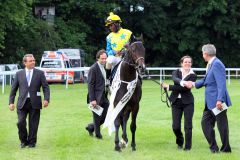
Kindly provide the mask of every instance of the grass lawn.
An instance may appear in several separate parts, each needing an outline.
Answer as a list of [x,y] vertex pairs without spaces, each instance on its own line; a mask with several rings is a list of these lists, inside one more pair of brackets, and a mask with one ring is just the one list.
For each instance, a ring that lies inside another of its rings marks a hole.
[[[210,160],[237,160],[240,156],[240,129],[239,92],[240,85],[239,80],[234,80],[227,86],[232,100],[233,106],[229,109],[228,114],[230,133],[230,142],[232,149],[232,154],[211,154],[209,150],[207,142],[201,130],[201,118],[204,105],[204,89],[194,90],[195,102],[193,137],[193,143],[192,150],[188,152],[178,150],[175,142],[175,138],[171,126],[171,109],[161,102],[160,97],[160,90],[156,83],[146,79],[143,83],[143,95],[137,121],[136,143],[137,147],[137,151],[132,153],[130,145],[120,153],[114,151],[114,135],[108,136],[106,129],[102,130],[103,140],[98,140],[89,136],[85,129],[86,124],[92,121],[92,114],[87,107],[86,100],[87,88],[87,84],[77,84],[71,85],[66,90],[64,85],[51,85],[51,100],[49,108],[41,110],[41,117],[38,135],[38,140],[37,147],[33,149],[20,149],[16,124],[17,120],[16,110],[12,113],[8,108],[8,98],[10,89],[8,85],[4,93],[0,95],[0,159],[5,160],[72,160],[104,160],[108,159],[121,160],[182,160]],[[216,128],[216,135],[219,148],[221,144],[218,131]],[[131,142],[131,135],[128,122],[128,137]]]

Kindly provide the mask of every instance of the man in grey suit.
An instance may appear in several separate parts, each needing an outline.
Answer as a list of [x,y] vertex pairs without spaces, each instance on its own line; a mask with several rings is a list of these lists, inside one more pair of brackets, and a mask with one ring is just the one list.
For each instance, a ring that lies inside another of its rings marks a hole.
[[[40,110],[42,107],[42,102],[40,88],[42,87],[43,92],[44,96],[43,106],[46,107],[48,106],[50,97],[50,90],[43,71],[35,69],[35,60],[33,54],[26,54],[23,58],[23,64],[25,65],[25,69],[21,70],[16,73],[16,77],[13,83],[9,99],[9,108],[12,112],[15,109],[14,102],[17,90],[19,89],[19,95],[17,105],[18,124],[17,122],[19,138],[21,142],[20,147],[24,149],[27,145],[29,148],[33,148],[36,146],[37,138],[37,134],[40,116]],[[26,123],[26,118],[28,114],[29,120],[29,132],[27,132]]]
[[212,153],[216,153],[220,151],[216,141],[214,128],[216,121],[220,135],[221,141],[222,141],[222,145],[220,149],[221,152],[231,152],[231,148],[229,142],[229,131],[227,115],[227,109],[216,115],[214,115],[212,109],[217,108],[218,110],[222,110],[223,106],[222,104],[224,103],[228,106],[231,106],[231,101],[227,90],[226,83],[226,73],[224,64],[216,57],[216,49],[214,45],[208,44],[202,46],[202,52],[204,60],[208,63],[207,71],[205,77],[198,81],[194,84],[196,88],[200,88],[205,86],[205,108],[203,114],[202,121],[201,123],[203,132],[209,144],[209,147]]
[[88,75],[88,95],[87,99],[88,103],[94,107],[98,105],[104,108],[102,115],[100,116],[93,112],[93,123],[88,124],[86,128],[86,129],[92,137],[94,130],[95,132],[96,138],[101,139],[102,139],[102,136],[100,132],[100,127],[104,122],[109,105],[109,102],[107,98],[106,87],[106,73],[104,67],[106,63],[107,56],[106,51],[102,49],[103,50],[98,51],[96,55],[97,62],[92,65],[89,70]]

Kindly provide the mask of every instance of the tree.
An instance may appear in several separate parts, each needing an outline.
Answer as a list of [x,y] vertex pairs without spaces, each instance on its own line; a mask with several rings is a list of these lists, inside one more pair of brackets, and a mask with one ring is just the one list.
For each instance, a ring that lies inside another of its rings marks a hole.
[[[23,53],[36,53],[38,62],[44,50],[53,50],[67,47],[84,49],[87,54],[87,64],[89,65],[93,63],[96,51],[106,46],[106,37],[108,33],[108,29],[104,25],[104,21],[108,16],[109,12],[112,11],[119,15],[123,21],[122,26],[132,31],[134,35],[138,36],[142,33],[144,37],[144,44],[146,48],[146,62],[148,66],[177,66],[181,57],[187,54],[193,57],[194,62],[193,67],[204,67],[205,65],[202,59],[201,46],[206,43],[213,43],[217,49],[217,56],[221,58],[227,67],[237,67],[240,63],[238,60],[240,57],[238,53],[240,49],[240,2],[236,0],[229,1],[225,0],[205,0],[207,1],[195,0],[130,0],[119,1],[113,0],[93,0],[89,1],[81,0],[37,0],[31,5],[31,0],[12,0],[11,2],[5,1],[0,3],[0,7],[4,8],[0,11],[0,21],[2,25],[0,27],[0,50],[4,56],[0,61],[9,60],[9,55],[17,55],[11,58],[12,62],[20,61]],[[56,12],[54,25],[50,26],[44,21],[33,16],[30,10],[39,3],[42,4],[55,6]],[[16,6],[23,8],[18,10]]]
[[23,26],[25,23],[25,18],[26,16],[29,12],[31,8],[32,0],[15,0],[7,1],[9,0],[4,0],[0,2],[0,9],[1,7],[0,14],[0,49],[3,48],[4,48],[4,41],[6,33],[6,29],[9,29],[14,26]]

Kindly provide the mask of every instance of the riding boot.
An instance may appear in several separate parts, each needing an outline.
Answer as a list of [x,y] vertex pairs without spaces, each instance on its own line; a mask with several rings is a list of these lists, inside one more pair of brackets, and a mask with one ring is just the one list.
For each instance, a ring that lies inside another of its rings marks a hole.
[[106,78],[109,79],[110,79],[111,73],[111,69],[106,69]]
[[106,86],[107,86],[111,85],[110,81],[111,83],[111,69],[106,69],[106,76],[107,82]]

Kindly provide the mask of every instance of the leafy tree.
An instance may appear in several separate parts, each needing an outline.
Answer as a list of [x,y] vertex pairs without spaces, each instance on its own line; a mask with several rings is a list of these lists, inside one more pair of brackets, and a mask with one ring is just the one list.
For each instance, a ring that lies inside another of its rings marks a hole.
[[6,29],[8,29],[14,26],[21,26],[25,24],[25,18],[31,8],[28,7],[32,4],[32,0],[12,0],[10,1],[6,0],[2,0],[0,3],[0,9],[1,7],[0,14],[0,49],[3,48],[4,48],[4,41],[6,33]]
[[[237,67],[240,63],[237,58],[240,58],[239,50],[240,36],[240,3],[236,0],[229,1],[225,0],[205,0],[207,1],[195,0],[129,0],[120,1],[112,0],[93,0],[89,1],[81,0],[35,0],[32,6],[31,0],[10,0],[1,2],[0,21],[2,25],[0,27],[0,50],[4,56],[0,61],[4,62],[10,59],[13,62],[21,61],[22,55],[26,53],[34,53],[39,61],[44,50],[54,50],[60,48],[80,48],[85,50],[87,54],[87,65],[93,64],[97,50],[105,47],[106,43],[105,39],[108,33],[108,29],[104,25],[104,21],[107,17],[109,12],[113,11],[120,16],[123,22],[122,26],[133,31],[134,35],[144,34],[144,44],[146,48],[146,62],[148,66],[177,66],[181,57],[187,54],[193,57],[194,61],[194,67],[204,67],[205,65],[202,59],[201,46],[206,43],[213,43],[217,48],[217,56],[221,58],[227,67]],[[38,4],[55,6],[56,13],[54,25],[49,25],[44,21],[35,17],[30,11]]]

